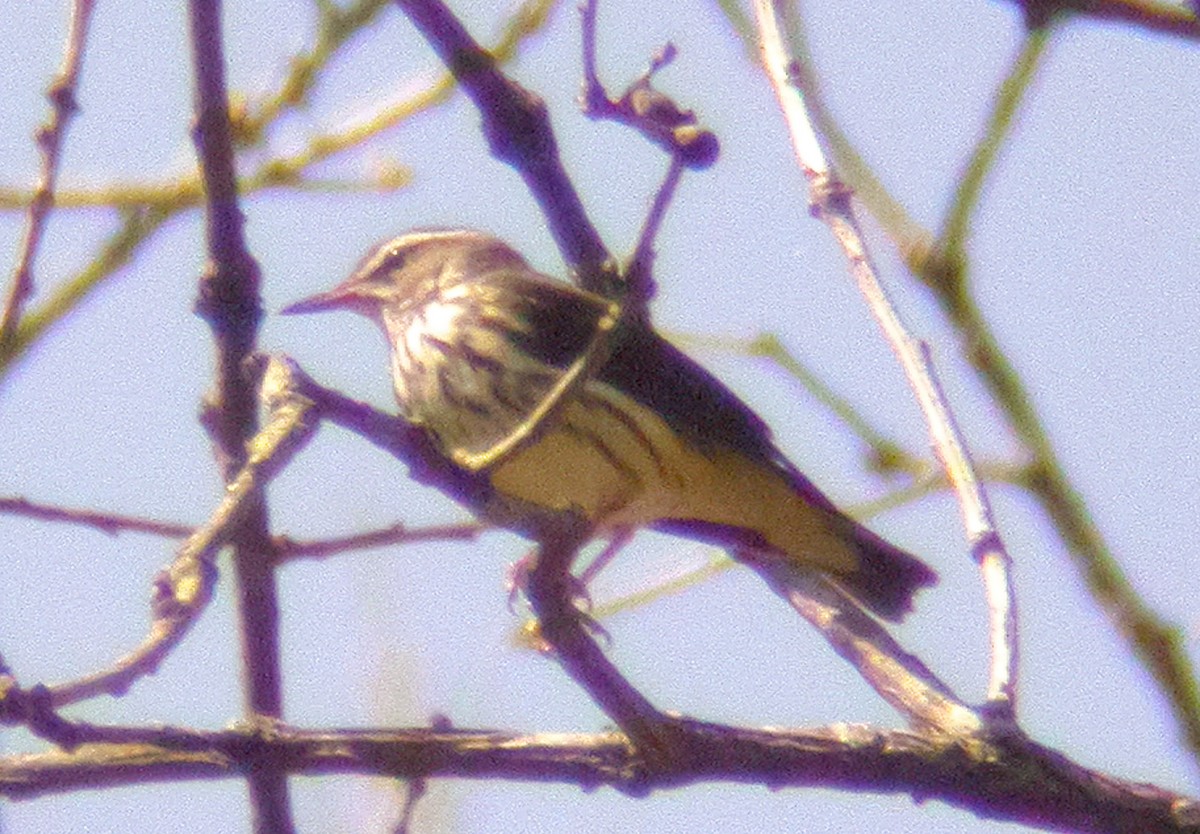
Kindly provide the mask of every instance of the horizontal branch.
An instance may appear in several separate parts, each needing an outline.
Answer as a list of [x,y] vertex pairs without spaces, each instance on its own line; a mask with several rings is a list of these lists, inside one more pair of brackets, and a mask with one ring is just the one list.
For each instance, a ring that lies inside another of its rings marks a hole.
[[0,496],[0,514],[19,516],[50,522],[68,523],[92,528],[112,536],[125,532],[135,532],[170,538],[183,538],[194,532],[195,526],[87,509],[63,507],[55,505],[33,502],[21,496]]
[[1200,803],[1149,785],[1122,781],[1081,767],[1054,752],[1018,736],[992,743],[846,724],[807,730],[760,730],[681,720],[692,755],[689,769],[648,774],[621,734],[523,734],[438,727],[385,730],[304,731],[276,725],[205,732],[169,728],[77,727],[79,737],[97,739],[70,752],[56,752],[0,757],[0,798],[19,800],[89,789],[186,780],[243,778],[247,768],[267,760],[291,775],[357,774],[401,778],[483,778],[575,784],[586,790],[605,785],[634,795],[701,782],[761,784],[771,787],[822,787],[890,794],[907,793],[919,802],[935,798],[983,817],[1014,821],[1053,830],[1117,833],[1200,832]]

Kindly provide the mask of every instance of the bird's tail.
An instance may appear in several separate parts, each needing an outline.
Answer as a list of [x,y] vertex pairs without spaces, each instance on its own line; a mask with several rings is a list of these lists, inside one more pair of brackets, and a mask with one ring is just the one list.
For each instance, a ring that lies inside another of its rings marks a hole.
[[865,527],[843,516],[847,526],[846,535],[857,551],[858,565],[856,570],[846,573],[835,573],[831,576],[851,595],[874,613],[889,620],[898,621],[913,608],[913,596],[923,587],[937,583],[937,573],[914,556],[888,542]]

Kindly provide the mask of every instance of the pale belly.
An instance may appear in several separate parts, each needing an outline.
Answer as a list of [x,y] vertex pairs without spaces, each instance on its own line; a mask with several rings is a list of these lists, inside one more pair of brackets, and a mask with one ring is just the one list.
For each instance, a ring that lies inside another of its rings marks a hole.
[[807,503],[795,492],[782,473],[726,449],[704,453],[686,444],[650,410],[603,385],[588,385],[587,401],[567,404],[552,430],[499,467],[492,477],[493,486],[504,495],[552,512],[572,510],[588,518],[600,533],[650,525],[658,521],[695,521],[753,531],[773,550],[818,569],[847,573],[857,568],[857,558],[822,510]]

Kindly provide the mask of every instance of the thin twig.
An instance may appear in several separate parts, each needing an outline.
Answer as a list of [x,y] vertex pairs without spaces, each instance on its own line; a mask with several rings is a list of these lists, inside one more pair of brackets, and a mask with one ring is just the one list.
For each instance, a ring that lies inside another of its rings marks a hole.
[[598,77],[596,57],[596,17],[599,0],[584,0],[580,7],[584,83],[580,103],[584,114],[590,118],[611,120],[635,129],[648,140],[662,148],[681,165],[698,170],[710,167],[719,157],[719,141],[712,131],[702,128],[694,112],[682,108],[668,96],[653,88],[652,81],[654,74],[671,63],[676,55],[675,47],[668,43],[653,57],[647,70],[629,86],[619,100],[610,97]]
[[269,356],[261,360],[266,366],[265,379],[278,381],[272,384],[279,390],[291,392],[314,407],[316,416],[352,431],[407,464],[412,478],[417,482],[435,487],[468,507],[482,507],[491,493],[491,487],[486,478],[457,467],[445,457],[424,429],[407,422],[403,417],[380,410],[369,404],[354,400],[318,384],[293,361],[285,357]]
[[898,441],[887,436],[882,430],[875,426],[848,400],[822,379],[818,373],[784,345],[778,336],[772,333],[762,333],[750,339],[690,334],[670,334],[669,338],[674,342],[702,348],[714,348],[767,359],[794,379],[820,404],[868,447],[870,459],[867,464],[875,471],[886,474],[901,472],[918,480],[927,476],[932,466],[927,461],[902,447]]
[[32,345],[54,325],[60,322],[99,284],[116,273],[130,261],[140,246],[179,209],[152,208],[144,210],[136,209],[119,212],[120,224],[109,236],[89,262],[76,274],[55,287],[44,301],[24,315],[12,340],[8,344],[0,343],[0,381],[11,370]]
[[210,599],[216,576],[215,560],[218,553],[232,538],[245,518],[258,506],[258,496],[265,485],[309,439],[316,428],[312,403],[297,395],[284,395],[281,375],[268,375],[264,388],[271,399],[272,410],[266,426],[250,445],[249,457],[242,471],[229,483],[222,500],[208,521],[189,536],[180,548],[173,562],[156,577],[154,588],[153,621],[149,634],[138,647],[109,668],[81,679],[49,687],[52,706],[60,707],[102,694],[121,695],[139,678],[152,673],[189,630]]
[[685,165],[679,156],[673,156],[667,173],[657,193],[640,232],[637,245],[625,271],[629,287],[629,304],[636,305],[644,321],[649,322],[649,314],[646,306],[656,293],[656,285],[653,277],[654,243],[661,224],[679,183]]
[[427,789],[427,782],[422,778],[408,780],[400,816],[392,830],[392,834],[410,834],[412,821],[417,803],[425,796]]
[[982,194],[983,188],[1014,125],[1018,109],[1030,89],[1050,43],[1052,28],[1047,25],[1028,30],[1017,57],[996,94],[992,111],[982,137],[960,179],[933,249],[939,259],[954,264],[960,263],[964,256],[971,221]]
[[76,93],[94,0],[74,0],[62,67],[47,94],[52,107],[48,122],[37,129],[36,142],[43,158],[39,180],[27,212],[25,233],[10,289],[0,320],[0,346],[7,346],[14,340],[25,302],[34,292],[33,268],[43,231],[53,206],[62,145],[69,122],[78,110]]
[[472,472],[494,471],[518,452],[526,448],[538,438],[538,430],[556,418],[563,408],[572,402],[610,357],[615,332],[621,318],[629,308],[612,301],[605,313],[597,319],[588,345],[573,361],[520,424],[515,427],[509,434],[487,450],[477,453],[456,449],[451,453],[454,463]]
[[669,97],[653,88],[652,77],[675,59],[675,47],[668,43],[651,60],[648,69],[628,87],[619,100],[611,98],[598,77],[596,54],[598,0],[585,0],[580,6],[583,76],[583,88],[580,105],[584,115],[592,119],[606,119],[628,126],[668,152],[671,161],[663,182],[656,193],[633,252],[622,273],[627,286],[623,296],[630,317],[648,324],[650,319],[648,305],[657,292],[652,272],[655,240],[685,167],[699,170],[712,166],[719,154],[719,143],[714,133],[701,127],[694,112],[680,107]]
[[285,536],[276,536],[274,543],[274,553],[279,562],[303,559],[322,559],[347,552],[401,544],[434,541],[474,541],[489,528],[483,523],[475,521],[419,527],[412,527],[399,523],[390,527],[358,534],[312,541],[297,541]]
[[84,509],[77,509],[32,502],[22,497],[0,497],[0,513],[9,514],[46,521],[74,524],[93,528],[109,535],[115,535],[125,532],[136,532],[176,539],[186,537],[194,531],[194,526]]
[[[286,536],[274,536],[272,551],[279,562],[300,559],[323,559],[346,552],[416,542],[457,540],[464,541],[474,540],[489,527],[480,522],[473,521],[416,527],[398,523],[385,528],[340,537],[311,541],[298,541]],[[53,522],[72,524],[88,527],[113,536],[126,532],[141,533],[175,539],[184,538],[196,531],[195,526],[85,509],[69,508],[34,502],[22,497],[0,497],[0,513]]]
[[783,111],[799,164],[809,180],[813,212],[830,227],[849,260],[852,274],[905,371],[927,421],[934,448],[952,482],[962,510],[971,553],[980,566],[988,602],[992,659],[988,684],[988,702],[997,718],[1011,716],[1015,711],[1017,668],[1017,628],[1009,556],[1001,541],[987,497],[973,467],[965,442],[952,416],[934,371],[927,348],[910,335],[878,280],[850,204],[849,193],[831,171],[809,119],[801,89],[791,77],[798,71],[783,41],[779,3],[768,0],[755,0],[755,10],[762,42],[764,66]]

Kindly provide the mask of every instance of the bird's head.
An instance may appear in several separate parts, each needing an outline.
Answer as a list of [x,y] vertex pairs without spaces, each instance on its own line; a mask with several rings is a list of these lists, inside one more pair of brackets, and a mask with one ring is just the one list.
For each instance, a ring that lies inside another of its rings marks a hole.
[[281,309],[282,314],[302,314],[347,308],[378,321],[385,307],[393,306],[401,308],[421,301],[440,288],[497,269],[527,269],[528,265],[519,253],[494,236],[473,229],[413,231],[378,245],[362,259],[350,277],[328,291],[301,300]]

